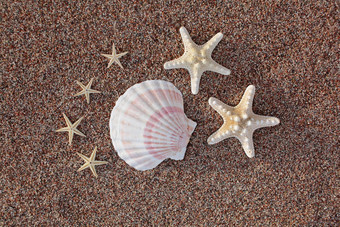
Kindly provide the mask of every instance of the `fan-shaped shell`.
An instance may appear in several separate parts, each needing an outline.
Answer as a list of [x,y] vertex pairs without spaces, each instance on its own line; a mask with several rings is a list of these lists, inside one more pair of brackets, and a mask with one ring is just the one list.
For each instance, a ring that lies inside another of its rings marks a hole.
[[146,170],[154,168],[164,160],[168,158],[176,160],[180,160],[184,158],[186,147],[189,141],[190,137],[196,126],[195,122],[187,118],[184,112],[182,94],[172,83],[160,80],[149,80],[133,86],[126,91],[118,100],[112,111],[110,121],[110,134],[115,149],[120,157],[131,166],[138,170]]

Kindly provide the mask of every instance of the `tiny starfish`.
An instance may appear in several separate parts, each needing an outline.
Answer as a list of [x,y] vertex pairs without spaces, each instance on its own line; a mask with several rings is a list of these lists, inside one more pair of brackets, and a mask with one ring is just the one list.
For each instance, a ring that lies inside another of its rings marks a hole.
[[191,77],[191,90],[193,94],[197,94],[199,89],[200,80],[203,72],[207,71],[211,71],[226,75],[230,75],[230,70],[224,67],[217,63],[212,59],[211,55],[214,49],[223,37],[222,33],[217,34],[206,43],[202,45],[198,45],[193,42],[187,30],[183,27],[181,27],[180,32],[183,42],[185,50],[184,54],[180,57],[171,61],[169,61],[164,64],[164,68],[166,69],[183,68],[188,70]]
[[107,68],[108,68],[114,63],[112,62],[116,62],[123,70],[123,67],[119,60],[119,58],[127,54],[129,52],[125,52],[120,54],[116,54],[115,46],[113,42],[112,54],[111,55],[107,54],[100,54],[103,56],[109,59],[110,59],[110,61]]
[[101,165],[109,163],[105,161],[96,161],[95,159],[97,148],[96,146],[90,157],[89,158],[84,155],[77,152],[77,153],[85,162],[78,170],[78,172],[83,170],[89,167],[94,175],[95,177],[99,177],[98,176],[96,172],[95,167],[97,165]]
[[76,81],[79,86],[81,86],[81,87],[83,90],[73,96],[85,95],[87,102],[88,103],[90,103],[90,93],[102,93],[99,91],[91,89],[92,81],[93,83],[93,77],[88,84],[86,86],[81,83],[82,82]]
[[264,127],[274,126],[280,123],[279,119],[275,117],[263,116],[254,114],[252,110],[252,105],[255,92],[255,86],[250,84],[247,88],[240,102],[236,107],[232,107],[223,103],[217,99],[212,97],[209,100],[209,104],[223,117],[224,123],[219,130],[212,134],[208,139],[208,144],[214,144],[219,142],[227,138],[236,137],[240,141],[245,152],[247,156],[251,158],[255,155],[254,151],[253,140],[253,132],[257,129]]
[[71,122],[63,112],[63,116],[66,122],[67,126],[68,127],[66,127],[56,130],[56,132],[68,132],[69,134],[69,145],[71,145],[73,139],[73,135],[76,134],[85,137],[85,135],[77,129],[77,127],[80,123],[83,118],[82,116],[80,119],[78,119],[73,125]]

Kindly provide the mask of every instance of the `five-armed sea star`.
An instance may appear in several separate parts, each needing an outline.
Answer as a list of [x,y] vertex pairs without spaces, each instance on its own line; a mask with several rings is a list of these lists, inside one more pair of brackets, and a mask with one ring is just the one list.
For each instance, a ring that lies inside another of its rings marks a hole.
[[164,69],[184,68],[188,70],[190,74],[191,78],[191,90],[194,95],[198,93],[201,76],[205,71],[211,71],[223,74],[224,75],[230,75],[230,70],[217,63],[212,59],[211,55],[214,49],[223,37],[222,33],[217,34],[206,43],[202,45],[198,45],[193,42],[187,30],[183,27],[181,27],[180,32],[183,42],[185,50],[184,54],[180,57],[174,60],[166,62],[164,65]]
[[81,87],[83,90],[73,96],[85,95],[87,102],[88,103],[90,103],[90,93],[102,93],[99,91],[91,89],[92,81],[93,83],[93,77],[88,84],[86,86],[81,83],[82,82],[76,81],[79,86],[81,86]]
[[123,70],[123,67],[119,60],[119,58],[127,54],[129,52],[126,52],[118,54],[116,52],[114,42],[113,44],[112,53],[111,55],[107,54],[100,54],[103,56],[109,59],[110,59],[110,61],[107,68],[108,68],[114,63],[112,62],[116,62]]
[[77,152],[77,153],[85,162],[78,170],[78,172],[83,170],[89,167],[94,175],[95,177],[99,177],[98,176],[96,172],[95,167],[97,165],[101,165],[109,163],[106,161],[96,161],[95,159],[97,148],[96,146],[90,157],[89,158],[84,155]]
[[67,126],[68,127],[66,127],[56,130],[56,132],[68,132],[69,134],[69,145],[71,145],[73,139],[73,135],[76,134],[85,137],[85,135],[77,129],[77,127],[80,123],[83,118],[82,116],[80,119],[78,119],[73,125],[71,122],[63,112],[63,116],[66,122]]
[[255,86],[250,84],[247,88],[240,102],[236,107],[232,107],[223,103],[217,99],[211,97],[209,100],[209,104],[223,117],[224,123],[219,130],[212,134],[208,139],[208,144],[214,144],[219,142],[227,138],[236,137],[241,143],[244,150],[248,157],[252,158],[256,154],[254,153],[253,138],[253,132],[257,129],[264,127],[274,126],[280,123],[280,121],[278,118],[274,117],[263,116],[254,114],[252,110],[252,105],[255,92]]

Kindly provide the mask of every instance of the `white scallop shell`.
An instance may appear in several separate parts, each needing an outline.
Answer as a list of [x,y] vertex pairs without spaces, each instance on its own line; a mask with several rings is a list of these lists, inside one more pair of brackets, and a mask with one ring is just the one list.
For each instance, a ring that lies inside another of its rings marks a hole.
[[112,111],[110,121],[110,134],[115,149],[120,157],[131,166],[138,170],[146,170],[154,168],[164,160],[168,158],[176,160],[183,160],[185,153],[187,144],[193,131],[196,126],[195,122],[187,118],[184,112],[182,94],[172,83],[160,80],[150,80],[135,85],[128,89],[118,100]]

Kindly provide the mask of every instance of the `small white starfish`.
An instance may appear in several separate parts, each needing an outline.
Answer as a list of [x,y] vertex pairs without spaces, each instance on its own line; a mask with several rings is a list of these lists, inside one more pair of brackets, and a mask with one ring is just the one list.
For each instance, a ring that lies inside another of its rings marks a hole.
[[90,103],[90,93],[102,93],[99,91],[91,89],[92,81],[93,83],[93,77],[88,84],[86,86],[81,83],[82,82],[76,81],[79,86],[81,86],[81,87],[83,90],[73,96],[85,95],[87,102],[88,103]]
[[113,42],[112,53],[111,55],[107,54],[100,54],[103,56],[109,59],[110,59],[110,61],[107,68],[109,68],[115,61],[123,70],[123,67],[119,60],[119,58],[127,54],[129,52],[119,53],[121,54],[116,54],[115,46]]
[[264,127],[274,126],[280,123],[279,119],[275,117],[263,116],[254,114],[252,110],[252,105],[255,92],[255,86],[250,84],[247,88],[240,102],[236,107],[232,107],[223,103],[217,99],[212,97],[209,100],[209,104],[223,117],[224,123],[219,130],[212,134],[208,139],[208,144],[214,144],[219,142],[227,138],[236,137],[241,143],[244,150],[248,157],[252,158],[256,154],[254,153],[253,138],[253,132],[257,129]]
[[83,133],[78,130],[77,127],[80,123],[83,118],[82,116],[80,119],[78,119],[73,125],[71,122],[63,112],[63,116],[66,122],[67,126],[68,127],[66,127],[56,130],[56,132],[68,132],[69,134],[69,145],[71,145],[73,139],[73,135],[76,134],[81,136],[86,137]]
[[166,69],[183,68],[188,70],[191,77],[191,90],[193,94],[197,94],[199,89],[199,85],[202,74],[206,71],[211,71],[226,75],[230,75],[230,70],[217,63],[212,59],[211,55],[214,49],[223,37],[222,33],[217,34],[206,43],[202,45],[198,45],[193,42],[187,30],[183,27],[181,27],[180,32],[183,42],[185,50],[184,54],[180,57],[171,61],[169,61],[164,64],[164,68]]
[[90,157],[89,158],[84,155],[77,152],[77,153],[85,162],[78,170],[78,172],[83,170],[89,167],[94,175],[95,177],[99,177],[98,176],[96,172],[95,167],[97,165],[101,165],[109,163],[106,161],[96,161],[95,159],[97,148],[96,146]]

